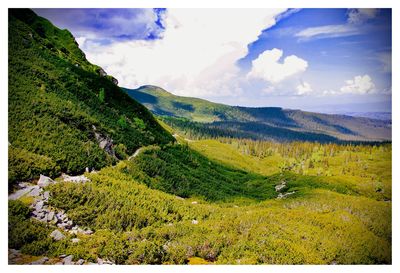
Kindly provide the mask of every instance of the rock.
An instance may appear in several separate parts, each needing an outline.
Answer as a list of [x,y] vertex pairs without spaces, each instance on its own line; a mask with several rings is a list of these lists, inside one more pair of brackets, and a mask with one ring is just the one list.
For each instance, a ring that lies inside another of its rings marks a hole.
[[109,136],[105,135],[102,134],[96,131],[96,127],[93,125],[92,124],[92,128],[94,132],[95,137],[98,143],[100,148],[102,149],[111,156],[115,158],[115,152],[113,148],[113,141]]
[[78,230],[78,226],[76,225],[72,227],[72,230]]
[[283,194],[281,193],[278,194],[277,199],[283,199],[290,195],[294,194],[296,192],[294,191],[292,192],[288,192]]
[[89,179],[83,175],[77,176],[71,176],[64,174],[62,174],[62,177],[65,182],[71,182],[80,183],[84,183],[90,181],[90,179]]
[[65,234],[64,236],[58,229],[54,230],[50,235],[50,238],[51,236],[54,240],[59,241],[65,238]]
[[118,80],[116,78],[112,77],[111,76],[111,80],[113,84],[118,85]]
[[108,74],[101,68],[99,68],[98,71],[99,75],[102,77],[106,76]]
[[80,265],[84,264],[85,260],[81,259],[79,259],[76,263],[76,265]]
[[278,192],[282,190],[282,189],[286,187],[286,181],[282,181],[281,184],[276,185],[275,188],[276,192]]
[[97,264],[102,265],[103,265],[103,260],[99,258],[97,258]]
[[55,263],[55,265],[63,265],[63,263],[62,262],[59,262]]
[[40,175],[40,177],[37,183],[38,186],[42,188],[55,183],[55,181],[54,181],[50,178],[46,176],[42,175]]
[[192,224],[198,224],[198,221],[196,220],[192,220]]
[[49,259],[48,257],[44,257],[40,259],[32,262],[29,264],[34,265],[41,265],[48,261]]
[[41,219],[46,215],[42,212],[38,212],[40,213],[37,213],[37,218]]
[[47,221],[49,221],[49,222],[53,220],[54,216],[54,211],[50,211],[47,216]]
[[87,235],[89,235],[93,234],[93,231],[91,230],[85,230],[83,233]]
[[60,258],[64,258],[68,255],[65,254],[63,254],[58,257]]
[[43,197],[46,199],[47,199],[51,196],[50,195],[49,191],[46,191],[43,193]]
[[70,240],[72,241],[71,242],[73,243],[77,243],[81,240],[78,238],[74,238]]
[[16,200],[28,193],[36,186],[29,186],[27,187],[26,187],[15,192],[9,195],[8,198],[10,200]]
[[73,264],[72,260],[74,256],[72,255],[70,255],[68,256],[63,259],[63,263],[66,265],[70,265]]
[[29,191],[28,196],[31,196],[36,197],[40,195],[41,189],[40,190],[39,186],[34,186],[30,192]]

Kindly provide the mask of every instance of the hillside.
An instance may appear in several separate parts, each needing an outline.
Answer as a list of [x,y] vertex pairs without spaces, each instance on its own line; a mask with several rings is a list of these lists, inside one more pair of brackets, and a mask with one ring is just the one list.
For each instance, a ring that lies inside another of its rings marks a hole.
[[9,111],[8,115],[9,131],[9,182],[37,177],[40,173],[54,176],[62,172],[74,174],[83,172],[86,167],[97,170],[131,154],[139,147],[147,145],[168,143],[174,139],[157,122],[147,109],[128,96],[118,87],[115,79],[107,74],[99,67],[88,62],[69,31],[56,28],[47,20],[37,16],[32,10],[16,9],[9,12]]
[[231,106],[209,102],[201,99],[176,96],[158,87],[150,86],[144,86],[134,90],[124,89],[129,95],[142,103],[155,114],[164,117],[165,121],[174,127],[179,128],[181,132],[189,132],[193,135],[197,134],[209,136],[220,136],[243,137],[247,138],[286,141],[301,140],[330,142],[340,140],[363,141],[382,141],[391,139],[391,122],[360,117],[354,117],[342,115],[332,115],[285,109],[277,107],[270,107],[258,108]]
[[[377,123],[373,120],[317,114],[278,108],[255,108],[233,107],[198,99],[177,97],[159,88],[148,86],[135,91],[121,89],[114,78],[105,74],[101,68],[88,62],[69,31],[56,28],[48,21],[35,15],[31,10],[11,9],[9,13],[9,136],[8,254],[8,264],[82,265],[99,264],[163,264],[319,264],[324,265],[347,264],[392,264],[392,143],[324,143],[338,141],[339,136],[350,137],[356,130],[360,139],[390,131],[390,123]],[[147,108],[130,97],[132,92],[161,118],[157,120]],[[265,141],[260,139],[283,140],[288,142]],[[376,132],[368,132],[374,125]],[[305,142],[291,140],[314,140]]]

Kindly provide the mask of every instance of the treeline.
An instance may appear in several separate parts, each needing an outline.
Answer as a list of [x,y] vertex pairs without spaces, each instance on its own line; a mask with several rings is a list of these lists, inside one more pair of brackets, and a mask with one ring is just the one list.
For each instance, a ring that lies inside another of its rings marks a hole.
[[190,139],[198,140],[199,139],[213,139],[223,137],[238,138],[242,138],[256,140],[266,140],[283,142],[300,141],[314,141],[323,143],[336,142],[341,142],[340,140],[332,136],[320,133],[304,132],[281,128],[272,126],[258,122],[247,122],[225,121],[217,121],[209,123],[194,122],[184,118],[180,118],[163,116],[159,118],[173,128],[179,133]]

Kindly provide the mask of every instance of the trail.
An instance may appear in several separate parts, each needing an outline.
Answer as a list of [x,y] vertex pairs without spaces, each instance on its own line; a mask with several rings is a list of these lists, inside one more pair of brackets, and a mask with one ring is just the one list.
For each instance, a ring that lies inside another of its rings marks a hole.
[[128,160],[132,160],[130,159],[134,158],[140,154],[140,152],[146,147],[142,147],[138,149],[137,149],[133,155],[128,158]]

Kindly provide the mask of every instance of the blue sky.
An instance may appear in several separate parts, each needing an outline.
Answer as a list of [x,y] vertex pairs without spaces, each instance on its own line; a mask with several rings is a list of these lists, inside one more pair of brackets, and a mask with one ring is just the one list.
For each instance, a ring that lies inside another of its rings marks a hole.
[[337,107],[341,111],[391,111],[391,9],[303,9],[295,10],[249,9],[241,10],[177,9],[34,9],[38,14],[49,19],[60,28],[67,28],[73,33],[89,60],[99,65],[119,80],[121,86],[133,88],[146,84],[158,85],[175,94],[198,97],[233,105],[254,106],[276,106],[333,113]]

